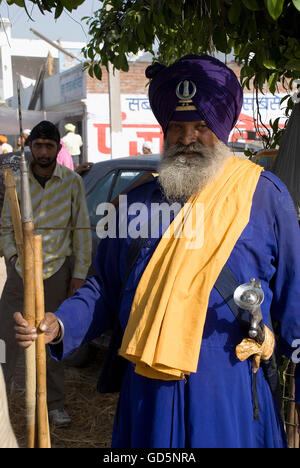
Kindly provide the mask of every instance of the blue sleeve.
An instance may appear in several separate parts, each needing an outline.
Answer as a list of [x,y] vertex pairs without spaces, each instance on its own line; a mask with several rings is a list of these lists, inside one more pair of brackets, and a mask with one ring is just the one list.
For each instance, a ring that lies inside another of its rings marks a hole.
[[[280,323],[280,348],[283,353],[297,364],[295,377],[296,389],[296,402],[300,402],[300,368],[299,359],[294,358],[300,355],[299,347],[300,345],[300,287],[300,232],[296,212],[291,198],[283,183],[277,193],[275,230],[277,242],[277,256],[276,273],[272,281],[273,299],[271,306],[271,317]],[[298,347],[298,354],[296,348],[296,347]]]
[[62,345],[50,346],[52,356],[57,359],[61,359],[76,349],[83,344],[99,336],[106,330],[112,328],[114,317],[118,310],[121,283],[119,271],[119,263],[120,245],[118,239],[110,239],[102,239],[99,245],[95,259],[95,264],[97,275],[87,279],[84,284],[73,296],[62,303],[56,312],[57,317],[62,321],[65,329],[64,339]]

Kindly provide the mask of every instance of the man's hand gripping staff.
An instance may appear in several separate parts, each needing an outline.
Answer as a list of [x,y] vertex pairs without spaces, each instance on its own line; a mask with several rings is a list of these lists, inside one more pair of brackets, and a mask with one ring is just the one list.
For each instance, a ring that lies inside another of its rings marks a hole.
[[36,341],[38,336],[38,332],[41,332],[45,334],[45,344],[48,344],[61,338],[60,336],[61,332],[61,326],[55,314],[51,313],[46,313],[44,319],[40,323],[38,329],[32,326],[31,327],[19,311],[14,314],[15,326],[16,338],[19,344],[22,348],[26,348],[31,347],[32,343]]

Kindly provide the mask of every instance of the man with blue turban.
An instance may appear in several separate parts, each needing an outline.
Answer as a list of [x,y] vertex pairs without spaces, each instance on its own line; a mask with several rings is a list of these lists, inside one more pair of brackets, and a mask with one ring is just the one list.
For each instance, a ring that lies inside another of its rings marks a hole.
[[[150,79],[149,98],[152,109],[164,132],[165,142],[158,178],[138,186],[127,195],[128,212],[115,222],[120,228],[120,235],[101,240],[95,261],[97,276],[88,279],[73,297],[64,302],[54,314],[48,314],[40,327],[46,334],[46,342],[52,342],[52,354],[59,360],[82,344],[110,328],[114,329],[107,360],[99,385],[100,391],[120,389],[120,398],[113,431],[112,447],[127,448],[231,448],[286,447],[287,443],[280,411],[279,389],[274,357],[275,346],[296,363],[296,403],[300,403],[299,341],[300,333],[300,241],[297,217],[287,189],[277,177],[249,161],[232,156],[227,145],[229,135],[237,120],[242,106],[242,90],[234,73],[220,61],[207,55],[187,55],[169,67],[155,64],[147,68],[146,75]],[[138,240],[130,228],[127,237],[122,235],[124,224],[129,228],[134,216],[130,207],[136,202],[144,204],[138,223],[142,231],[147,222],[150,229]],[[21,346],[27,347],[35,338],[35,333],[17,313],[17,338]],[[273,330],[274,320],[280,324],[277,344]],[[164,215],[168,207],[171,215],[167,223]]]

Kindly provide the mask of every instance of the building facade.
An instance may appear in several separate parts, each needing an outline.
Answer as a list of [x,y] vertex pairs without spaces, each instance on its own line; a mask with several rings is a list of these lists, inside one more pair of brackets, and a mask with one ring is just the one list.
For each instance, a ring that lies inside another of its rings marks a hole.
[[[17,75],[22,74],[32,80],[40,64],[44,61],[50,51],[53,58],[53,75],[44,79],[41,92],[36,103],[35,109],[61,113],[61,118],[58,125],[62,135],[64,134],[64,125],[68,122],[75,124],[83,139],[82,161],[97,162],[111,157],[110,105],[108,71],[103,69],[102,81],[90,77],[87,71],[82,71],[82,65],[59,52],[44,41],[34,40],[30,44],[20,39],[14,39],[14,52],[11,56],[11,68],[9,67],[5,39],[0,35],[2,71],[4,77],[2,81],[3,97],[12,92],[13,96],[5,100],[10,107],[17,108],[17,99],[15,91]],[[147,92],[148,81],[145,77],[145,69],[153,59],[146,54],[130,58],[128,73],[119,71],[120,89],[120,101],[122,124],[119,140],[118,151],[114,153],[114,157],[139,154],[145,140],[151,142],[153,153],[160,153],[163,142],[163,133],[150,108]],[[270,121],[281,117],[279,127],[284,125],[284,112],[280,104],[281,98],[287,94],[286,90],[279,88],[277,93],[273,95],[266,91],[256,97],[253,89],[245,90],[243,107],[238,121],[230,136],[230,142],[238,142],[245,144],[259,141],[259,132],[266,131],[264,127],[270,128]],[[22,91],[22,107],[27,110],[35,87],[31,85]],[[65,48],[80,56],[80,51],[84,44],[76,43],[61,43]],[[229,64],[239,78],[240,68],[233,62]],[[258,108],[261,116],[262,124],[258,118]],[[29,50],[31,55],[27,55]]]

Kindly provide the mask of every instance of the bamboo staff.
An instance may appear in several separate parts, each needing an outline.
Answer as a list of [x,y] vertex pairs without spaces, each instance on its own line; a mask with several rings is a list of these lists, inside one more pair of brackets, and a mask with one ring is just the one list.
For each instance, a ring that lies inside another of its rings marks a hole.
[[295,383],[294,379],[295,367],[296,367],[294,363],[290,363],[288,377],[289,375],[290,391],[288,409],[288,420],[287,425],[288,423],[287,432],[288,444],[289,448],[299,448],[298,420],[297,415],[295,404]]
[[[49,425],[47,406],[46,371],[46,359],[45,336],[43,333],[38,332],[38,337],[36,343],[36,359],[37,381],[37,415],[38,437],[38,448],[51,448]],[[37,330],[45,315],[44,300],[43,269],[42,246],[42,236],[37,234],[34,238],[34,249],[35,271],[35,289],[36,311],[36,323],[35,325]]]
[[9,206],[12,220],[15,237],[18,256],[20,262],[22,273],[22,278],[24,278],[24,255],[23,234],[22,227],[20,210],[19,203],[16,191],[16,186],[13,171],[7,168],[4,171],[4,176],[5,188],[8,199]]
[[[24,317],[30,326],[35,327],[35,294],[34,271],[34,248],[33,244],[34,234],[34,227],[32,207],[27,164],[25,158],[22,123],[21,103],[20,94],[20,85],[18,81],[18,101],[19,119],[21,143],[21,160],[20,164],[21,174],[21,213],[23,230],[24,250],[24,276],[23,280],[24,286],[24,300],[23,313]],[[35,342],[30,347],[25,350],[26,382],[27,437],[27,448],[34,448],[35,444],[36,430],[35,418],[36,410],[36,375]]]

